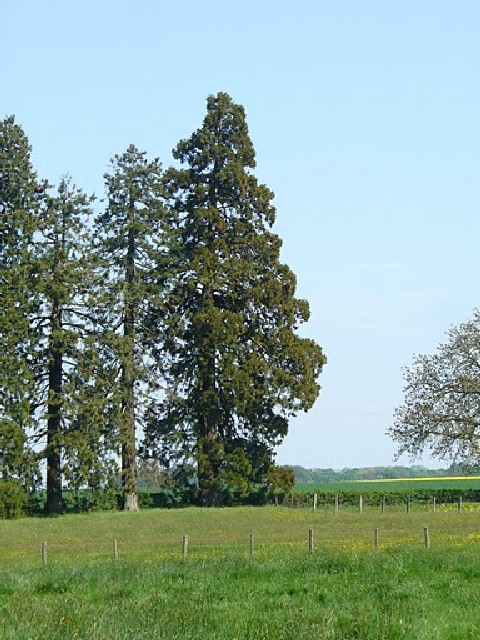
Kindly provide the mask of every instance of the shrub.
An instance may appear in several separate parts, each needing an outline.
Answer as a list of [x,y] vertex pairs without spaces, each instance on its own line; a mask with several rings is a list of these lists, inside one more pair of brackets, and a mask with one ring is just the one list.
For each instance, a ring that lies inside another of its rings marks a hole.
[[414,489],[410,490],[404,489],[395,490],[373,491],[360,490],[356,491],[324,491],[294,492],[293,496],[295,506],[311,507],[314,493],[317,493],[317,505],[334,505],[335,494],[338,494],[340,504],[353,506],[358,505],[360,495],[363,495],[363,506],[379,506],[384,497],[387,505],[403,505],[410,499],[411,504],[429,504],[435,496],[437,504],[448,503],[456,503],[460,497],[466,502],[480,502],[480,491],[476,489]]
[[28,497],[26,492],[19,480],[13,479],[0,479],[0,518],[5,519],[12,519],[20,517],[24,515],[27,507]]

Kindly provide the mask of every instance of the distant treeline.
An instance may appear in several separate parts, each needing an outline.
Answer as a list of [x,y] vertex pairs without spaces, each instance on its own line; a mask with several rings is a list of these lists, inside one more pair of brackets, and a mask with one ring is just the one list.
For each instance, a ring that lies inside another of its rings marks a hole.
[[409,478],[447,477],[464,475],[468,473],[473,473],[478,472],[478,469],[467,469],[461,465],[457,464],[452,464],[448,468],[436,469],[428,469],[421,465],[405,466],[388,466],[357,468],[345,468],[341,470],[335,470],[330,468],[324,469],[307,469],[301,466],[288,466],[293,470],[296,483],[334,483],[350,481],[375,480]]

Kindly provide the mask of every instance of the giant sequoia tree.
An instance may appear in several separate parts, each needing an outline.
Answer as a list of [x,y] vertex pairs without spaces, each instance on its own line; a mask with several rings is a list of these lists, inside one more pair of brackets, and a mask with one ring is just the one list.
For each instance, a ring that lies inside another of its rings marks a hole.
[[170,292],[163,356],[169,360],[169,386],[162,404],[151,410],[146,445],[158,449],[167,461],[194,458],[197,468],[200,505],[220,504],[225,486],[234,482],[242,493],[244,483],[268,472],[270,456],[265,454],[286,435],[289,417],[312,406],[319,392],[317,378],[325,361],[321,348],[312,340],[299,337],[296,332],[298,325],[309,318],[308,302],[295,298],[296,277],[279,259],[281,240],[269,230],[276,217],[272,203],[273,193],[250,172],[256,166],[254,149],[249,136],[243,107],[234,103],[226,93],[209,97],[203,126],[188,139],[180,142],[172,154],[185,168],[168,170],[166,183],[172,206],[178,218],[178,245],[176,268],[176,283]]
[[471,320],[451,329],[448,333],[448,341],[440,345],[435,354],[417,356],[411,366],[405,370],[404,403],[395,411],[395,421],[389,432],[399,447],[399,454],[406,453],[416,456],[427,450],[440,458],[457,460],[478,466],[480,459],[480,311],[476,310]]
[[141,454],[175,468],[175,478],[198,477],[198,500],[201,505],[221,504],[227,490],[238,499],[249,495],[253,483],[268,483],[273,448],[287,433],[289,417],[312,406],[319,392],[318,378],[326,359],[315,341],[297,335],[298,326],[309,319],[308,302],[295,298],[296,277],[280,259],[281,240],[270,230],[276,218],[272,192],[254,177],[255,155],[242,108],[222,93],[209,98],[203,126],[173,151],[179,166],[163,175],[161,165],[132,146],[114,159],[106,179],[107,205],[92,227],[88,222],[92,201],[65,179],[56,193],[38,180],[31,167],[29,142],[12,117],[0,122],[0,303],[4,311],[0,318],[0,477],[12,477],[33,488],[39,462],[46,471],[48,513],[62,512],[62,481],[72,489],[89,488],[102,491],[115,480],[117,460],[121,459],[124,508],[138,509],[137,464],[137,437],[144,428]]
[[[86,227],[86,221],[90,212],[90,199],[71,184],[69,180],[63,179],[55,195],[47,195],[39,216],[37,229],[32,241],[32,277],[37,303],[35,312],[29,314],[29,333],[34,338],[29,357],[30,370],[35,381],[35,398],[31,405],[33,433],[36,441],[45,445],[40,454],[46,461],[47,497],[47,513],[62,513],[62,486],[63,464],[79,446],[83,433],[77,417],[79,409],[86,415],[85,405],[89,403],[88,390],[94,375],[93,369],[87,379],[78,376],[85,368],[85,361],[90,359],[87,337],[94,329],[86,302],[86,292],[91,281],[90,273],[91,265]],[[73,448],[67,445],[73,441],[77,442]]]
[[9,116],[0,125],[0,303],[3,309],[0,318],[0,476],[21,480],[26,489],[33,489],[42,466],[46,471],[47,513],[62,513],[62,479],[68,480],[70,486],[105,486],[105,457],[111,462],[112,442],[105,432],[102,417],[103,395],[101,370],[99,345],[87,299],[93,283],[90,273],[93,265],[86,223],[90,210],[90,200],[66,179],[62,180],[56,193],[52,192],[48,184],[38,180],[31,166],[28,140],[20,126]]
[[32,340],[29,330],[28,316],[35,307],[35,299],[32,272],[31,242],[38,223],[38,216],[44,186],[38,180],[32,168],[30,157],[31,150],[26,135],[11,115],[0,123],[0,341],[0,476],[17,478],[27,485],[30,485],[35,466],[33,452],[28,443],[28,433],[30,426],[31,401],[34,394],[34,381],[29,368],[29,356]]
[[158,348],[158,310],[161,306],[165,282],[168,278],[165,267],[168,251],[161,165],[157,159],[149,161],[145,154],[131,145],[123,155],[113,157],[111,172],[105,175],[108,201],[105,211],[97,218],[96,231],[99,253],[105,275],[103,291],[97,302],[102,311],[103,341],[108,347],[111,369],[114,381],[114,391],[110,399],[113,419],[117,429],[122,461],[122,484],[125,509],[136,511],[138,506],[136,427],[142,425],[145,402],[156,390],[160,381],[150,355],[153,348]]

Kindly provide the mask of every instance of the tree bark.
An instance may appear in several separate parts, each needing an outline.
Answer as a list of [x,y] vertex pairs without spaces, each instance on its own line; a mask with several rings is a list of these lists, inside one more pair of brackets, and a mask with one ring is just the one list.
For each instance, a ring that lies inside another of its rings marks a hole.
[[122,388],[123,392],[122,407],[122,423],[123,427],[122,440],[122,488],[124,503],[124,510],[135,511],[139,510],[138,497],[138,479],[135,438],[134,378],[134,336],[135,310],[134,299],[135,273],[135,235],[132,227],[134,210],[130,212],[132,219],[128,234],[128,241],[124,298],[124,321],[123,325],[125,350],[123,355],[124,359],[122,370]]
[[[222,448],[218,436],[215,407],[210,403],[203,403],[203,412],[199,419],[200,425],[200,435],[198,441],[198,448],[197,469],[199,490],[198,495],[198,502],[200,506],[220,506],[222,501],[220,474],[220,469],[222,454]],[[207,373],[203,380],[202,389],[202,398],[210,398],[215,392],[215,358],[211,355],[208,360]]]
[[61,458],[61,405],[63,356],[61,338],[61,309],[58,299],[55,299],[52,306],[52,321],[50,341],[49,384],[49,392],[47,426],[47,495],[46,512],[50,515],[63,513]]
[[[203,351],[206,358],[206,366],[203,372],[200,395],[199,435],[197,447],[198,502],[200,506],[220,506],[222,501],[220,471],[222,448],[218,432],[218,413],[214,399],[217,393],[216,384],[215,354],[216,348],[211,333],[210,327],[205,327],[206,331],[203,340]],[[215,304],[210,276],[208,273],[207,281],[203,282],[202,301],[203,309],[214,308]],[[215,160],[212,179],[209,186],[209,205],[216,208],[216,198],[217,176],[219,169],[219,161]],[[215,242],[215,233],[211,220],[208,220],[206,230],[207,243],[212,247]]]
[[198,445],[198,457],[197,461],[198,469],[198,485],[199,489],[198,496],[198,505],[208,507],[221,506],[222,501],[220,481],[219,482],[218,445],[217,439],[211,431],[207,436],[199,438]]

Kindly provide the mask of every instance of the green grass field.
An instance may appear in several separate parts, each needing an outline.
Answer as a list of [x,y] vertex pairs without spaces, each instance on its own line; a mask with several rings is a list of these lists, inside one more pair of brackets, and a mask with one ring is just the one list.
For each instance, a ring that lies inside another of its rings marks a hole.
[[447,478],[420,478],[364,481],[338,482],[326,483],[296,483],[294,489],[295,493],[311,493],[315,491],[322,492],[350,492],[375,491],[388,493],[389,491],[412,490],[431,490],[431,491],[448,489],[452,490],[463,489],[480,489],[480,476],[472,476],[459,478],[455,477]]
[[[338,512],[301,509],[244,507],[225,509],[148,510],[137,514],[106,513],[0,522],[0,637],[7,640],[106,639],[211,639],[219,640],[316,638],[320,639],[421,640],[478,638],[480,623],[480,511],[425,511],[381,513],[372,507],[359,514],[354,508]],[[315,549],[312,556],[308,550],[308,529],[314,528]],[[48,565],[42,567],[41,542],[48,541]],[[432,548],[424,549],[423,527],[429,527]],[[189,535],[188,556],[182,561],[182,535]],[[373,545],[373,528],[379,528],[380,548],[376,552]],[[112,538],[118,538],[119,560],[112,559]],[[249,533],[254,532],[255,556],[249,557]]]

